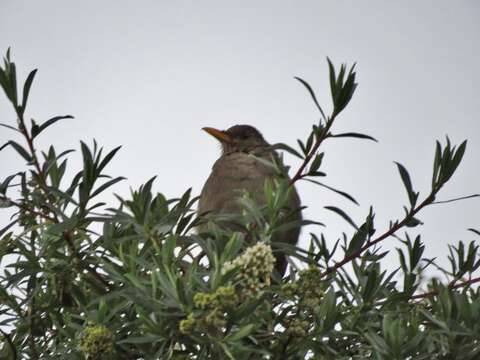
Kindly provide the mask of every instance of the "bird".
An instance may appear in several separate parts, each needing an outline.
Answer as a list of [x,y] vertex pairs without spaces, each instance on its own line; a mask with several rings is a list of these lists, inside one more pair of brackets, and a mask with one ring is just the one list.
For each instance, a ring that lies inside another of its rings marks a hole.
[[[267,179],[272,179],[279,175],[277,170],[264,161],[259,160],[259,158],[271,162],[273,158],[280,159],[277,153],[254,126],[246,125],[236,125],[224,130],[207,127],[201,129],[216,138],[221,143],[221,155],[213,165],[212,170],[201,191],[197,213],[202,214],[209,213],[214,215],[241,214],[242,207],[238,200],[239,195],[246,190],[257,205],[261,206],[267,204],[264,189],[264,184]],[[281,277],[286,273],[287,259],[283,253],[279,253],[275,246],[280,242],[296,245],[300,234],[300,226],[281,231],[274,232],[271,239],[272,246],[276,260],[275,268]],[[292,215],[289,221],[301,220],[300,198],[293,184],[286,202],[286,208]],[[226,226],[235,231],[239,230],[231,223]],[[206,224],[200,230],[206,230]]]

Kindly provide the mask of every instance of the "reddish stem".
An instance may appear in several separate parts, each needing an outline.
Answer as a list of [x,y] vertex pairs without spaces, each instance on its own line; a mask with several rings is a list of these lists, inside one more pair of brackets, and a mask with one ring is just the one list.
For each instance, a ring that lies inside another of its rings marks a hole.
[[295,174],[289,182],[289,186],[292,186],[293,184],[304,176],[303,172],[306,167],[312,158],[316,153],[321,144],[327,137],[329,131],[335,119],[334,115],[330,120],[328,120],[325,127],[322,132],[320,136],[318,136],[314,145],[310,152],[308,153],[303,162]]
[[387,231],[380,236],[373,240],[369,241],[362,247],[356,251],[349,255],[344,257],[341,261],[337,263],[333,266],[326,269],[320,276],[322,278],[334,272],[346,264],[357,258],[365,251],[376,244],[384,240],[393,234],[401,228],[417,213],[424,207],[429,204],[434,200],[434,194],[432,193],[419,205],[415,208],[401,221],[395,224]]
[[[453,280],[453,281],[449,283],[448,288],[453,289],[455,289],[472,285],[472,284],[480,282],[480,277],[476,277],[478,278],[471,279],[463,282],[457,283],[456,284],[456,280]],[[414,295],[410,298],[410,300],[421,299],[437,295],[440,292],[436,289],[425,293]]]

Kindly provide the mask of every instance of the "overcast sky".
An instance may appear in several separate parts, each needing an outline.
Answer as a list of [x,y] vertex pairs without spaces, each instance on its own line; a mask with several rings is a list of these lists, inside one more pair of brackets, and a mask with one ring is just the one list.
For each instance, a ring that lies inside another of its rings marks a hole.
[[[0,50],[4,53],[9,45],[22,77],[31,69],[39,67],[27,114],[40,122],[54,115],[71,114],[76,118],[50,128],[38,142],[41,149],[53,143],[57,149],[78,148],[80,139],[91,143],[93,138],[108,149],[122,144],[122,149],[107,172],[128,177],[125,183],[116,187],[116,193],[126,195],[130,186],[136,187],[158,174],[155,189],[169,197],[178,196],[190,187],[198,194],[220,152],[215,140],[200,130],[204,126],[223,128],[242,123],[256,126],[270,143],[285,142],[295,146],[296,138],[304,138],[318,116],[308,94],[292,77],[299,76],[312,83],[324,108],[330,108],[326,55],[336,64],[357,62],[359,87],[352,101],[335,125],[336,132],[355,131],[369,134],[378,139],[379,143],[350,140],[330,140],[324,144],[326,183],[353,194],[362,206],[356,207],[336,195],[306,183],[297,184],[308,217],[328,224],[325,233],[332,244],[343,230],[351,232],[349,225],[322,207],[332,204],[343,208],[361,223],[371,204],[377,213],[376,224],[379,233],[388,228],[388,220],[402,216],[407,197],[393,161],[399,161],[409,169],[415,188],[425,195],[429,189],[435,141],[449,135],[454,144],[468,139],[467,153],[458,171],[439,196],[441,200],[480,192],[480,74],[480,2],[476,1],[223,1],[46,1],[0,0]],[[428,255],[446,259],[448,243],[475,239],[468,227],[480,228],[480,199],[429,207],[419,216],[426,224],[410,234],[422,233]],[[0,153],[1,178],[22,169],[22,163],[10,148]],[[0,122],[15,124],[13,113],[2,95],[0,99]],[[294,169],[300,165],[297,159],[286,155],[286,160]],[[1,143],[11,138],[3,127],[0,132]],[[72,166],[80,166],[78,153],[72,157]],[[321,229],[304,229],[304,236]],[[395,239],[389,239],[390,246],[399,246]],[[5,224],[8,218],[3,214],[0,221]]]

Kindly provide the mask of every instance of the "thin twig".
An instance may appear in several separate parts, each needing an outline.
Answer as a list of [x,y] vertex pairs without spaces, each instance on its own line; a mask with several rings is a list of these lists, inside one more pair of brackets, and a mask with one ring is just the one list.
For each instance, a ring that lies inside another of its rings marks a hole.
[[[456,284],[456,280],[453,280],[450,284],[449,282],[448,288],[453,289],[461,288],[464,287],[472,285],[472,284],[480,282],[480,277],[479,277],[468,280]],[[439,291],[440,290],[436,289],[431,291],[420,294],[414,295],[410,298],[410,300],[421,299],[433,296],[438,295]]]
[[[27,314],[29,322],[30,333],[28,338],[33,359],[39,359],[39,355],[36,346],[35,342],[34,331],[36,326],[35,322],[36,310],[36,303],[35,292],[37,284],[37,280],[36,275],[38,274],[34,274],[30,276],[27,287],[27,294],[30,294],[33,290],[33,294],[30,299],[30,303],[27,310]],[[36,257],[35,246],[36,231],[32,231],[30,237],[30,244],[34,259]]]
[[5,201],[6,201],[10,204],[22,210],[29,212],[34,215],[38,216],[44,219],[44,220],[48,220],[54,222],[55,222],[55,218],[52,217],[47,214],[37,211],[29,207],[25,204],[22,204],[5,197],[0,197],[0,200]]
[[303,172],[306,167],[312,158],[316,153],[321,144],[328,136],[329,131],[335,119],[335,115],[326,122],[326,126],[323,128],[322,133],[318,136],[314,145],[311,150],[307,155],[295,174],[291,179],[288,186],[292,186],[293,184],[304,176]]
[[29,134],[25,124],[23,113],[17,110],[17,114],[19,122],[19,129],[25,138],[31,154],[33,164],[40,178],[44,183],[44,174],[40,166],[33,143],[33,137]]
[[410,219],[424,207],[432,202],[434,198],[434,194],[432,193],[419,205],[415,208],[401,221],[395,224],[387,231],[375,239],[367,242],[365,245],[356,251],[349,255],[344,257],[341,261],[337,263],[333,266],[326,269],[320,276],[322,278],[336,271],[343,266],[348,263],[357,258],[365,251],[374,245],[393,235],[397,231],[403,227]]

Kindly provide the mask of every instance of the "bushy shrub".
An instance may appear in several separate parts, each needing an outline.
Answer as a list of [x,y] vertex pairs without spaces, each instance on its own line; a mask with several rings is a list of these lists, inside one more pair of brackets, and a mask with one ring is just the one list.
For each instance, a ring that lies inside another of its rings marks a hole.
[[[422,270],[436,263],[426,257],[420,236],[413,238],[402,231],[419,225],[418,213],[433,203],[462,160],[467,144],[436,143],[430,192],[424,197],[415,191],[408,172],[401,164],[396,164],[409,199],[404,218],[391,221],[389,228],[376,230],[374,210],[370,208],[363,224],[357,225],[342,209],[327,206],[355,228],[353,236],[329,244],[321,232],[312,233],[307,249],[284,244],[281,249],[292,258],[289,274],[283,280],[272,274],[274,259],[270,245],[271,235],[282,227],[296,227],[315,222],[305,220],[287,223],[277,221],[290,186],[298,181],[307,180],[326,187],[319,179],[323,176],[321,144],[328,139],[347,137],[374,140],[371,136],[358,133],[334,133],[334,122],[348,104],[356,88],[354,69],[342,65],[338,74],[329,60],[330,87],[334,110],[327,116],[308,83],[298,78],[308,91],[319,112],[320,120],[296,149],[286,144],[276,144],[275,148],[298,156],[303,162],[288,181],[280,169],[276,180],[265,185],[267,205],[259,207],[245,194],[241,199],[245,212],[237,220],[244,230],[235,232],[212,223],[209,232],[196,233],[194,228],[208,220],[195,212],[196,199],[189,190],[177,199],[167,199],[161,194],[152,192],[153,178],[125,198],[118,197],[118,207],[110,207],[95,198],[124,178],[107,176],[107,166],[119,149],[106,151],[95,142],[92,146],[80,143],[83,165],[70,180],[67,175],[69,150],[59,151],[53,145],[43,152],[36,148],[35,140],[57,122],[71,116],[57,116],[41,123],[25,120],[27,102],[36,69],[28,75],[19,97],[15,66],[8,51],[0,75],[0,84],[15,111],[17,121],[0,125],[22,137],[22,141],[10,140],[0,148],[4,151],[12,150],[26,161],[25,170],[0,179],[0,206],[16,210],[10,223],[0,229],[0,256],[2,267],[0,279],[0,326],[3,343],[0,355],[2,359],[407,359],[480,359],[480,291],[473,284],[480,282],[478,246],[475,241],[449,246],[451,269],[439,269],[451,280],[446,283],[430,280],[427,292],[420,292]],[[382,246],[383,240],[399,239],[398,268],[392,272],[383,269],[382,260],[388,252]],[[327,187],[355,203],[353,196],[333,188]]]

